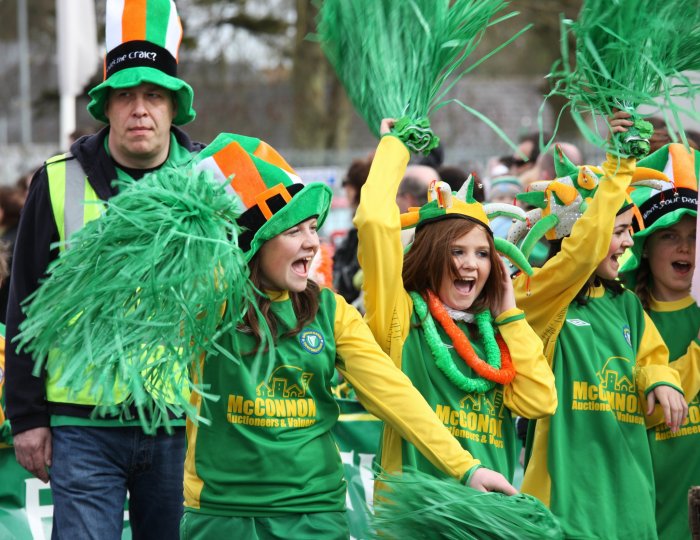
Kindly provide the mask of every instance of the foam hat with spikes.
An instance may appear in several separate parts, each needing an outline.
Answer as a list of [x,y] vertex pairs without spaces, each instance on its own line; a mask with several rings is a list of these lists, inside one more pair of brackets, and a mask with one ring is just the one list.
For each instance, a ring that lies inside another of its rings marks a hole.
[[633,178],[636,187],[631,191],[631,196],[639,211],[638,220],[633,222],[634,236],[634,245],[631,249],[631,254],[623,266],[621,272],[629,286],[634,286],[636,272],[640,264],[646,239],[656,231],[669,227],[679,222],[686,215],[697,216],[698,175],[700,171],[700,152],[693,149],[688,150],[682,144],[672,143],[661,148],[638,162]]
[[[526,213],[526,220],[522,222],[515,222],[508,232],[507,239],[519,247],[525,256],[529,256],[539,240],[544,237],[548,240],[558,240],[569,235],[574,225],[586,210],[598,186],[600,177],[603,173],[602,168],[585,165],[577,166],[568,159],[558,145],[555,151],[555,169],[557,179],[549,181],[533,182],[530,186],[528,192],[517,195],[517,199],[536,208]],[[620,212],[633,204],[629,196],[620,209]]]
[[194,120],[196,114],[192,106],[194,97],[192,88],[177,76],[178,52],[183,33],[181,22],[173,0],[107,0],[106,4],[104,80],[89,92],[91,100],[87,108],[90,114],[98,121],[108,123],[105,113],[105,106],[111,89],[125,89],[148,83],[163,87],[173,93],[177,108],[173,123],[180,126]]
[[[523,210],[513,205],[498,203],[482,205],[473,196],[474,179],[470,176],[457,193],[452,192],[449,184],[441,181],[433,180],[428,188],[428,202],[421,207],[415,207],[409,208],[407,213],[401,214],[401,225],[403,229],[414,228],[418,229],[435,222],[447,219],[466,219],[482,225],[493,238],[490,226],[490,219],[500,216],[506,216],[515,219],[525,219]],[[533,269],[518,248],[502,238],[494,237],[494,243],[496,250],[508,258],[518,268],[530,276]]]
[[317,217],[320,228],[329,213],[332,195],[330,188],[322,183],[316,182],[305,185],[283,158],[274,148],[259,139],[228,133],[221,133],[197,157],[197,168],[213,171],[214,178],[226,183],[226,189],[240,198],[242,213],[236,222],[244,229],[239,238],[239,244],[249,262],[265,241],[269,240],[290,228],[312,217]]

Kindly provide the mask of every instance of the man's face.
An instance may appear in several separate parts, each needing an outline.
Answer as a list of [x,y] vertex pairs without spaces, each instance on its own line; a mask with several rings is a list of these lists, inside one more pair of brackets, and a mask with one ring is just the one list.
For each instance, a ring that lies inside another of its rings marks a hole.
[[166,160],[169,152],[170,130],[176,110],[171,91],[148,82],[134,87],[121,89],[111,89],[105,107],[105,113],[110,123],[109,148],[115,160],[123,166],[142,169],[156,167]]

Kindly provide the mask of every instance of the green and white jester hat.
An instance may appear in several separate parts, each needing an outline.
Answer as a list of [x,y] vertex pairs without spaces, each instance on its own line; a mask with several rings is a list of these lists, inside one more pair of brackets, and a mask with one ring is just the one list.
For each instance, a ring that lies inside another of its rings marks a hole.
[[700,152],[693,149],[688,150],[683,144],[673,143],[665,146],[638,162],[633,178],[636,186],[641,181],[645,185],[635,188],[631,191],[631,196],[638,209],[637,219],[633,223],[634,245],[631,249],[631,254],[621,269],[622,276],[628,286],[634,286],[636,275],[643,256],[645,241],[656,231],[675,225],[686,215],[697,216],[698,174],[700,170]]
[[[525,221],[515,221],[507,235],[508,240],[519,247],[525,256],[529,256],[539,240],[544,237],[548,240],[558,240],[569,235],[574,225],[586,210],[599,185],[599,179],[603,173],[602,168],[588,165],[577,166],[568,159],[558,145],[555,149],[555,171],[557,176],[556,180],[535,182],[528,187],[528,192],[517,195],[517,199],[535,208],[527,212]],[[632,199],[628,197],[618,212],[628,209],[632,204]],[[646,184],[641,179],[638,184]]]
[[449,185],[445,182],[434,180],[430,184],[428,192],[428,202],[421,207],[409,208],[407,212],[401,215],[401,225],[403,229],[414,228],[418,229],[431,223],[446,219],[467,219],[482,225],[493,238],[496,250],[510,260],[515,266],[528,275],[532,275],[532,269],[526,258],[517,247],[502,238],[494,237],[490,227],[490,220],[499,216],[507,216],[519,221],[525,219],[525,213],[520,207],[503,203],[493,203],[482,205],[473,196],[474,178],[470,176],[457,193],[453,193]]
[[525,193],[518,194],[517,199],[534,208],[526,213],[526,220],[513,223],[506,238],[519,247],[525,256],[529,256],[539,240],[544,237],[548,240],[556,240],[569,235],[574,224],[586,209],[591,198],[597,189],[599,176],[603,173],[601,169],[595,167],[574,165],[557,144],[554,155],[556,180],[533,182]]

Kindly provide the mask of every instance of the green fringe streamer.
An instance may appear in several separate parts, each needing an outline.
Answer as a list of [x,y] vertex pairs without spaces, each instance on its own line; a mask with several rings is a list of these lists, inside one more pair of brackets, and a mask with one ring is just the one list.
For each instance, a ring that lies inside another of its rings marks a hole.
[[412,471],[394,476],[384,476],[380,479],[386,486],[386,490],[380,492],[376,499],[373,523],[376,540],[388,538],[409,538],[417,540],[449,539],[454,540],[554,540],[563,538],[563,533],[557,520],[545,506],[534,497],[524,494],[509,496],[499,493],[487,493],[478,491],[463,485],[451,478],[442,479],[420,472]]
[[[48,277],[23,306],[28,317],[20,327],[19,347],[37,359],[34,372],[39,374],[49,354],[53,356],[47,367],[60,375],[59,384],[69,389],[72,397],[85,390],[97,401],[96,415],[111,414],[131,419],[130,408],[135,407],[144,430],[150,433],[161,425],[170,428],[168,412],[204,421],[189,402],[189,391],[195,391],[210,399],[198,376],[201,355],[216,352],[238,363],[235,351],[224,350],[215,342],[222,333],[234,331],[246,309],[256,309],[256,291],[248,279],[248,266],[237,244],[238,230],[235,220],[240,213],[238,200],[213,180],[210,173],[186,169],[162,169],[137,181],[120,184],[120,193],[108,201],[106,211],[99,219],[90,222],[70,238],[70,247],[49,266]],[[263,348],[270,341],[269,336],[263,336]],[[259,368],[261,353],[254,361]]]
[[[438,138],[425,132],[430,114],[451,102],[455,102],[491,126],[511,147],[516,147],[496,125],[484,116],[456,100],[444,98],[458,81],[477,66],[521,35],[529,26],[467,67],[462,66],[479,44],[487,28],[518,14],[514,11],[494,20],[495,15],[509,4],[504,0],[318,0],[320,6],[317,24],[317,34],[310,37],[318,41],[338,76],[354,106],[366,122],[371,132],[378,136],[381,119],[389,117],[402,120],[400,136],[411,134],[401,140],[413,151],[427,153],[438,144]],[[405,126],[416,126],[406,131]]]
[[[625,110],[638,117],[637,109],[643,104],[661,110],[666,118],[673,117],[677,126],[682,127],[678,113],[682,111],[698,119],[698,112],[686,110],[673,101],[679,97],[694,98],[700,86],[697,82],[693,82],[682,72],[700,69],[700,10],[697,3],[684,0],[585,0],[577,21],[562,19],[561,58],[553,67],[549,75],[556,83],[547,97],[558,95],[567,98],[573,118],[586,138],[597,146],[603,146],[608,132],[600,133],[595,125],[591,128],[584,118],[589,113],[605,122],[615,109]],[[624,139],[614,138],[612,145],[618,154],[640,156],[645,147],[635,143],[630,146],[624,144]],[[570,64],[569,35],[575,36],[574,67]]]

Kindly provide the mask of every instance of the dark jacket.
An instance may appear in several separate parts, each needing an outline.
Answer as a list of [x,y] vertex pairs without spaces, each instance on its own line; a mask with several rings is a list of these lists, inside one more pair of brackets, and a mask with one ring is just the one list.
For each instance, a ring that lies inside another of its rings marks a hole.
[[[50,403],[46,401],[45,373],[38,377],[32,375],[34,364],[32,357],[24,352],[18,353],[13,341],[24,318],[20,305],[39,285],[50,262],[58,257],[59,249],[50,247],[60,239],[53,215],[49,193],[47,170],[45,164],[35,174],[32,180],[27,200],[23,209],[13,256],[12,275],[7,313],[5,383],[7,415],[11,423],[13,435],[38,427],[48,427],[50,414],[57,414],[89,418],[93,408],[89,406]],[[104,147],[105,139],[109,131],[108,126],[96,134],[81,138],[71,146],[70,152],[80,163],[94,191],[103,201],[117,194],[118,188],[111,183],[118,176],[114,164]],[[201,150],[204,146],[194,142],[180,129],[173,127],[172,130],[181,146],[193,152]]]

